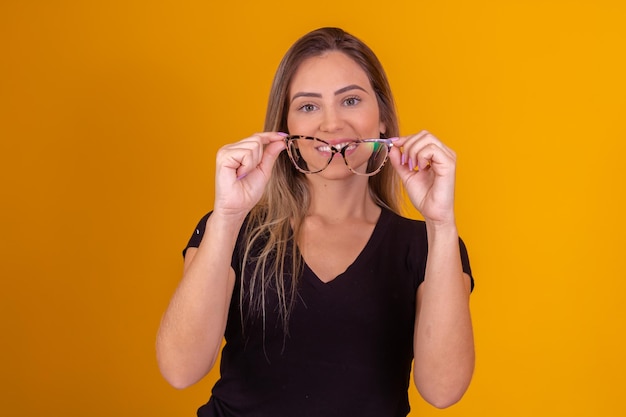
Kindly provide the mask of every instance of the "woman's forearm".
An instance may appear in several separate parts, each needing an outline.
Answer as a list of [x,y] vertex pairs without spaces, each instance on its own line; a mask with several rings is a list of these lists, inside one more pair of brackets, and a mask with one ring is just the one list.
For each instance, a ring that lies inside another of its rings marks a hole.
[[157,338],[157,358],[161,372],[168,382],[178,388],[184,388],[197,382],[208,373],[214,364],[221,346],[234,285],[234,274],[231,267],[231,260],[236,240],[242,221],[222,218],[214,212],[208,219],[205,232],[201,243],[197,249],[191,248],[187,251],[183,276],[162,319]]
[[427,225],[429,250],[424,281],[418,290],[414,345],[415,362],[414,371],[415,384],[424,398],[436,407],[444,408],[457,402],[464,394],[472,377],[475,357],[473,335],[469,305],[470,277],[463,273],[460,255],[458,232],[454,225]]

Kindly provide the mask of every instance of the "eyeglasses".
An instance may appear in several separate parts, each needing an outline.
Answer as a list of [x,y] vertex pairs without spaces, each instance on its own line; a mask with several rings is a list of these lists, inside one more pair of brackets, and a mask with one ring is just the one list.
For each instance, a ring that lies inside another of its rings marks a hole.
[[337,153],[341,154],[348,169],[357,175],[372,176],[379,172],[385,164],[390,150],[393,145],[391,139],[359,139],[333,145],[321,139],[309,136],[293,135],[285,138],[286,146],[290,159],[297,170],[306,174],[311,174],[320,172],[326,168]]

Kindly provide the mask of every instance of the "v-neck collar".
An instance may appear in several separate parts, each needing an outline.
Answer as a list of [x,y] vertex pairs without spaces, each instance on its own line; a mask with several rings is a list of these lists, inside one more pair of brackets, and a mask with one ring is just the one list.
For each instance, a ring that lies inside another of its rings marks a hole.
[[391,212],[387,209],[381,206],[381,211],[379,217],[369,238],[364,247],[353,262],[346,268],[346,270],[327,282],[321,280],[303,259],[303,279],[311,283],[316,287],[325,289],[333,287],[340,284],[344,277],[348,274],[351,269],[356,268],[362,263],[375,257],[375,252],[380,242],[383,235],[387,231],[387,226],[391,219]]

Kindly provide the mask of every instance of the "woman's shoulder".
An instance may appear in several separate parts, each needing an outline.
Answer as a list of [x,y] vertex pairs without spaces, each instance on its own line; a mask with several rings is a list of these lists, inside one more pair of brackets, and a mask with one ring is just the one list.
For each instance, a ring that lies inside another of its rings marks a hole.
[[427,239],[426,226],[424,221],[407,217],[393,211],[388,208],[382,208],[381,216],[379,222],[379,228],[383,237],[390,245],[403,244],[416,245],[422,248],[426,243]]
[[424,221],[422,220],[410,218],[391,210],[390,208],[382,207],[381,217],[381,221],[384,221],[395,227],[402,229],[405,228],[413,231],[416,230],[421,230],[426,231],[426,226]]

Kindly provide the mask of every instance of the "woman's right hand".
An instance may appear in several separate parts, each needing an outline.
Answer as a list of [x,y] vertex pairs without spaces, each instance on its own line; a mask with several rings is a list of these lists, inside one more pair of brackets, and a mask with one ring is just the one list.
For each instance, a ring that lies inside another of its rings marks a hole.
[[215,214],[221,213],[226,216],[236,216],[243,219],[260,199],[269,180],[273,166],[278,156],[285,148],[284,138],[286,134],[279,132],[266,132],[255,134],[238,142],[224,146],[218,150],[216,160],[215,196],[214,209]]
[[268,182],[276,158],[285,147],[284,134],[275,132],[258,133],[236,143],[224,146],[218,150],[216,159],[215,198],[213,213],[206,222],[205,233],[198,248],[191,248],[186,252],[183,277],[163,317],[157,340],[157,356],[160,369],[164,377],[175,387],[184,388],[199,381],[211,370],[220,351],[223,339],[236,278],[231,264],[233,251],[236,245],[238,233],[246,215],[260,199]]

